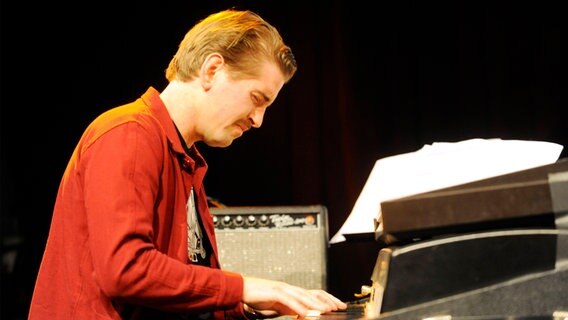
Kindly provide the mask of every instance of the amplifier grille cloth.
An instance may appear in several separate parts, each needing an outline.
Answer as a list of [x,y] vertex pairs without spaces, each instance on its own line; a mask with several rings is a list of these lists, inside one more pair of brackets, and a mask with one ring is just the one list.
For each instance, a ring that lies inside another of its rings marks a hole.
[[[279,228],[281,227],[259,228],[216,228],[216,235],[220,262],[223,269],[240,273],[246,276],[250,276],[281,281],[309,289],[326,289],[326,264],[327,234],[325,210],[318,206],[322,212],[307,211],[309,207],[298,207],[292,213],[288,207],[286,212],[282,214],[291,216],[295,219],[302,219],[307,214],[316,216],[317,226],[307,228],[306,226]],[[227,209],[223,210],[216,209],[211,211],[220,218],[229,215],[234,218]],[[277,208],[267,207],[268,214],[281,214]],[[258,211],[251,212],[256,215]],[[241,212],[241,216],[247,216]]]

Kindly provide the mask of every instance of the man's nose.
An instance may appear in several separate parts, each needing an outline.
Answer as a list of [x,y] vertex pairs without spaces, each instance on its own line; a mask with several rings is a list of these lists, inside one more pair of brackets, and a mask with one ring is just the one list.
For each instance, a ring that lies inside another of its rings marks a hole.
[[255,108],[249,115],[249,120],[251,121],[252,125],[252,127],[257,128],[259,128],[262,124],[263,119],[265,112],[265,108]]

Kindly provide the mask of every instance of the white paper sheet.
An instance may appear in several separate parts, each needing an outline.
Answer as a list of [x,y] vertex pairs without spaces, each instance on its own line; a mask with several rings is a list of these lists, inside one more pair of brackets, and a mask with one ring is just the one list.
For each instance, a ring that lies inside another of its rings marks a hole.
[[553,163],[559,159],[563,146],[552,142],[517,140],[487,139],[477,138],[458,142],[436,142],[430,145],[425,145],[417,151],[388,157],[377,160],[349,216],[337,233],[330,240],[331,244],[345,241],[345,235],[351,234],[374,233],[374,220],[380,218],[380,202],[412,195],[519,171]]

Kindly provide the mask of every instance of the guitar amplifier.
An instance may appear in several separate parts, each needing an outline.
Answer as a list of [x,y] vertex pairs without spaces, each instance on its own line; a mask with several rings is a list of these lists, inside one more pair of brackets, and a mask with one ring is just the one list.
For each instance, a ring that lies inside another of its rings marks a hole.
[[322,205],[302,206],[245,206],[210,208],[214,221],[220,262],[223,269],[240,273],[248,276],[281,281],[308,289],[327,289],[327,256],[328,242],[327,209]]

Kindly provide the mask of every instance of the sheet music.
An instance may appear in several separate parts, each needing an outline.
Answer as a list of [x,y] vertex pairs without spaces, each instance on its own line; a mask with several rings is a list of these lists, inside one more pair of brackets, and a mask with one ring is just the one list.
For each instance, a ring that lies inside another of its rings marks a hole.
[[337,233],[329,240],[331,244],[345,241],[345,234],[374,233],[374,220],[380,217],[380,202],[385,201],[493,177],[553,163],[558,160],[563,149],[562,145],[550,142],[540,141],[489,139],[476,138],[457,142],[435,142],[430,145],[425,145],[417,151],[383,158],[376,161],[374,166],[349,216]]

